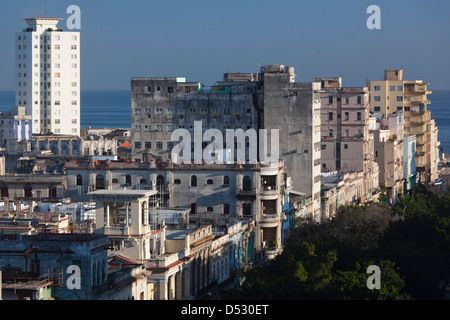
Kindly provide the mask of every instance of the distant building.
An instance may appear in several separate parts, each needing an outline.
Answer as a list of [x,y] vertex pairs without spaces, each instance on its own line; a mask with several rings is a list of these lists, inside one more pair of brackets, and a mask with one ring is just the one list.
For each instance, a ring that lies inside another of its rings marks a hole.
[[56,26],[61,19],[40,17],[25,19],[27,27],[15,35],[16,48],[15,53],[16,69],[16,105],[26,106],[26,114],[32,117],[33,133],[80,134],[80,33],[75,31],[64,32]]
[[[292,178],[293,189],[304,193],[312,199],[313,215],[320,214],[320,84],[315,82],[303,83],[295,82],[294,67],[279,65],[270,65],[261,68],[260,73],[226,73],[223,80],[208,88],[199,82],[186,82],[185,78],[131,78],[132,114],[132,150],[131,160],[147,162],[151,159],[166,161],[171,158],[171,152],[176,142],[172,140],[172,133],[177,129],[183,129],[194,135],[195,121],[201,121],[203,129],[216,129],[221,131],[225,137],[226,130],[230,130],[267,129],[269,133],[271,129],[279,129],[279,140],[274,146],[279,146],[279,157],[285,162],[287,174]],[[231,146],[248,149],[252,147],[245,141],[232,141]],[[268,136],[268,149],[272,144]],[[223,149],[227,149],[225,140]],[[236,153],[231,160],[236,160]],[[201,148],[206,146],[206,141]]]
[[0,114],[0,147],[5,148],[11,148],[9,145],[15,141],[30,141],[32,138],[32,121],[31,116],[27,116],[25,113],[25,106],[15,106],[13,110],[5,114]]
[[403,125],[403,113],[399,111],[394,113],[389,114],[386,119],[381,118],[377,120],[375,130],[371,130],[375,138],[375,160],[378,164],[380,171],[379,179],[380,185],[385,188],[388,203],[396,204],[399,194],[404,193],[404,176]]
[[426,106],[431,103],[427,96],[432,93],[427,88],[428,83],[418,80],[403,80],[403,70],[399,69],[387,69],[384,73],[384,80],[372,80],[366,81],[370,91],[370,99],[371,111],[377,113],[384,115],[385,119],[390,114],[398,111],[402,111],[404,115],[404,136],[416,135],[416,167],[418,178],[421,183],[429,183],[435,181],[438,177],[438,169],[439,153],[439,143],[437,137],[437,129],[431,118],[431,113]]

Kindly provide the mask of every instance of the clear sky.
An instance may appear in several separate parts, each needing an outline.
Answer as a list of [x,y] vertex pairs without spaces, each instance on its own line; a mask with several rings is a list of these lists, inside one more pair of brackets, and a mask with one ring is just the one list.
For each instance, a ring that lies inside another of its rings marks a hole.
[[[403,67],[405,79],[420,79],[431,83],[431,89],[450,89],[447,78],[450,73],[450,1],[446,0],[276,0],[238,0],[218,1],[190,0],[154,1],[130,0],[126,1],[102,0],[44,0],[44,16],[64,18],[58,26],[66,30],[67,10],[68,5],[78,5],[81,10],[81,80],[83,90],[130,90],[130,77],[163,76],[178,76],[209,85],[222,78],[224,72],[257,72],[262,64],[281,64],[294,66],[298,81],[310,82],[315,77],[341,76],[345,86],[364,86],[367,79],[383,79],[383,69]],[[1,0],[0,8],[0,90],[14,90],[14,58],[15,32],[23,29],[27,24],[21,19],[41,16],[41,0]],[[381,30],[370,30],[366,27],[367,7],[373,4],[381,8]]]

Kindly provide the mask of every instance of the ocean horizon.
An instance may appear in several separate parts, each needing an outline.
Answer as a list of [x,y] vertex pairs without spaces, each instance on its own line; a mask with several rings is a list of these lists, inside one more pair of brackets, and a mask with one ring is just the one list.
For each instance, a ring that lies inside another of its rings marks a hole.
[[[131,90],[82,90],[81,95],[81,129],[86,129],[90,127],[94,129],[107,128],[120,128],[131,129]],[[450,90],[433,90],[432,94],[428,96],[431,103],[428,107],[431,112],[431,116],[435,121],[439,129],[438,138],[445,153],[450,153]],[[10,110],[15,103],[15,91],[11,90],[9,91],[0,91],[0,112],[6,112]]]

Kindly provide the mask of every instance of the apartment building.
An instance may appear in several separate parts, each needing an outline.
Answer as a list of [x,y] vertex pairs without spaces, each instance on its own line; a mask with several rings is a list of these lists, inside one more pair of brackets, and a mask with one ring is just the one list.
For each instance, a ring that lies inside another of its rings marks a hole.
[[373,132],[375,139],[375,161],[378,163],[380,175],[379,176],[380,186],[385,188],[387,198],[386,200],[391,204],[395,204],[398,198],[398,194],[404,193],[404,157],[403,144],[404,140],[403,131],[403,113],[399,111],[388,115],[387,120],[381,117],[377,120],[375,130],[370,130]]
[[33,133],[80,134],[80,32],[64,32],[56,26],[61,19],[41,17],[25,19],[27,27],[15,35],[16,51],[15,49],[16,65],[16,105],[26,107],[26,114],[32,117],[32,122]]
[[431,113],[428,109],[429,100],[428,95],[432,93],[427,87],[428,83],[418,80],[405,80],[403,77],[403,70],[399,69],[385,69],[383,80],[368,80],[367,85],[370,91],[370,99],[371,111],[382,114],[386,119],[388,115],[397,111],[402,111],[404,115],[404,132],[405,136],[416,135],[416,169],[419,177],[419,181],[423,183],[429,183],[437,179],[438,165],[438,158],[433,155],[438,154],[438,143],[436,127],[431,122]]
[[132,190],[151,190],[158,191],[158,197],[151,202],[158,201],[160,206],[168,208],[181,207],[190,209],[190,221],[201,225],[209,223],[216,227],[227,224],[235,220],[255,220],[257,224],[256,245],[257,250],[261,250],[270,243],[275,244],[269,251],[274,254],[280,252],[282,245],[282,238],[283,222],[286,218],[283,211],[284,199],[287,178],[283,162],[273,165],[256,164],[252,165],[227,164],[221,165],[178,165],[166,163],[155,164],[140,162],[127,163],[111,161],[99,161],[95,162],[69,162],[65,164],[65,172],[67,177],[68,195],[75,201],[89,201],[90,195],[85,193],[98,190],[117,190],[126,188]]
[[328,172],[339,171],[344,172],[359,171],[368,172],[372,166],[374,159],[374,146],[373,137],[369,132],[369,122],[368,124],[370,110],[369,103],[369,92],[367,87],[342,87],[342,78],[317,78],[313,81],[321,82],[321,172]]
[[[235,130],[242,129],[246,135],[249,129],[254,129],[258,134],[260,129],[267,129],[268,136],[259,136],[259,142],[264,138],[267,142],[266,150],[260,150],[260,144],[253,146],[247,141],[232,137],[232,141],[223,141],[223,147],[217,145],[217,149],[232,150],[230,161],[236,161],[237,149],[245,149],[246,161],[252,160],[250,150],[257,149],[257,161],[261,160],[260,151],[271,151],[271,146],[279,148],[279,158],[284,160],[287,174],[292,177],[293,189],[304,193],[313,199],[313,212],[320,213],[320,92],[320,84],[313,82],[307,83],[295,82],[294,68],[281,65],[269,65],[261,68],[260,73],[225,73],[222,81],[218,81],[215,85],[208,87],[199,82],[186,82],[186,78],[131,78],[132,106],[132,160],[145,162],[151,159],[171,160],[173,147],[179,141],[172,141],[172,133],[177,129],[184,129],[194,138],[196,121],[201,122],[202,131],[200,136],[208,129],[218,129],[225,137],[226,130]],[[278,141],[272,142],[272,129],[277,129],[279,134]],[[207,142],[202,142],[202,148],[206,148]],[[191,154],[196,144],[192,142]]]

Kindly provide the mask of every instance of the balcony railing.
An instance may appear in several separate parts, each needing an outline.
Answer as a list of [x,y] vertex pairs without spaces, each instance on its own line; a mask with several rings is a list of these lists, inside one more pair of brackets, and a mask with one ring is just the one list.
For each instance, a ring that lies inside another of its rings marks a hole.
[[104,234],[107,235],[122,235],[126,236],[130,234],[130,227],[122,226],[105,226],[104,230]]
[[263,213],[261,216],[261,222],[278,222],[280,219],[278,214],[267,214]]

